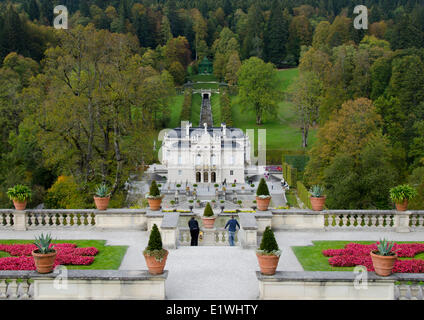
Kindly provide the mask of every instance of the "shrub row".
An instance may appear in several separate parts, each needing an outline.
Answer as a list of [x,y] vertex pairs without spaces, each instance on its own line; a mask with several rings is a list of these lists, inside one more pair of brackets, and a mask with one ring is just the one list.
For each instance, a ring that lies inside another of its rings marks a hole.
[[291,187],[295,187],[297,182],[297,169],[292,167],[292,166],[284,162],[282,164],[282,170],[283,176],[284,178]]
[[191,112],[192,98],[192,90],[190,89],[186,89],[184,95],[184,99],[182,109],[181,111],[180,122],[183,121],[190,121]]
[[304,185],[301,181],[297,181],[297,192],[300,199],[309,209],[313,209],[312,208],[310,201],[310,195],[308,191]]
[[232,113],[231,108],[231,102],[230,97],[227,90],[226,89],[221,91],[222,93],[220,96],[221,115],[221,119],[224,124],[225,122],[228,127],[232,127],[233,125]]

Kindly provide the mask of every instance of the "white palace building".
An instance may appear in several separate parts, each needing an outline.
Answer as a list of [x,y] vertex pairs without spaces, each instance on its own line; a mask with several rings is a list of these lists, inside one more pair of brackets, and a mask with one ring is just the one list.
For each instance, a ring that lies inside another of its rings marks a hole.
[[169,131],[164,135],[162,146],[162,164],[166,169],[168,182],[173,183],[223,183],[224,181],[228,183],[245,183],[245,168],[251,164],[251,147],[248,135],[245,135],[241,129],[235,128],[228,128],[223,124],[219,127],[207,127],[206,122],[203,129],[202,127],[193,128],[191,124],[187,124]]

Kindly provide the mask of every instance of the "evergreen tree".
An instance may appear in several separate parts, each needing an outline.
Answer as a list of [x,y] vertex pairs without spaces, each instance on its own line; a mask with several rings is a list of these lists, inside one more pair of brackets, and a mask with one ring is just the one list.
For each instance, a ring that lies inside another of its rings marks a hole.
[[214,214],[209,202],[208,202],[205,208],[203,216],[206,217],[212,217]]
[[86,17],[90,17],[90,12],[89,7],[88,0],[80,0],[79,4],[79,8],[81,15],[85,16]]
[[154,224],[151,231],[147,248],[145,249],[149,251],[157,250],[161,250],[163,249],[162,238],[161,240],[161,235],[158,228],[156,224]]
[[268,187],[264,179],[265,178],[261,178],[256,194],[258,195],[256,196],[261,196],[261,195],[265,196],[269,196],[270,195]]
[[30,0],[29,5],[28,12],[30,20],[32,20],[32,21],[40,18],[40,11],[36,0]]
[[288,38],[288,22],[283,15],[283,11],[278,0],[274,0],[272,5],[270,18],[269,18],[264,36],[264,42],[265,60],[274,63],[278,67],[282,67],[284,59],[286,55],[286,45]]
[[54,10],[53,1],[51,0],[40,0],[40,14],[43,20],[43,23],[51,26],[53,23],[54,15],[53,8]]
[[274,233],[271,228],[267,226],[263,234],[263,235],[259,249],[265,253],[274,253],[279,250],[279,247],[274,235]]
[[18,14],[15,10],[12,4],[8,5],[5,13],[3,22],[2,35],[0,39],[0,45],[2,53],[1,62],[7,54],[14,51],[23,55],[28,55],[27,46],[27,41],[25,31],[23,28],[24,23],[21,20]]

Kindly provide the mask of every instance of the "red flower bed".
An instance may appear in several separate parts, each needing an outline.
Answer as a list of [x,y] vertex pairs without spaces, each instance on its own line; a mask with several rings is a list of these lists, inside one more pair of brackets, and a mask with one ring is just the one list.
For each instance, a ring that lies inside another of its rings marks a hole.
[[[22,244],[4,245],[0,244],[0,251],[4,251],[10,254],[11,257],[0,258],[0,270],[35,270],[34,258],[31,255],[32,251],[38,248],[33,244]],[[94,261],[94,256],[98,254],[98,249],[93,247],[81,248],[77,248],[75,244],[67,243],[61,243],[59,244],[53,244],[54,248],[57,252],[56,262],[54,266],[61,265],[91,265]]]
[[[362,265],[366,267],[368,271],[374,271],[373,265],[371,260],[370,251],[378,249],[376,244],[365,245],[354,243],[348,243],[344,249],[330,249],[322,251],[323,255],[330,258],[328,260],[329,264],[334,267],[350,267]],[[416,259],[410,260],[396,260],[393,270],[394,273],[424,273],[424,260]],[[424,244],[413,243],[411,244],[395,244],[392,250],[396,252],[398,257],[407,257],[411,258],[420,253],[424,252]]]

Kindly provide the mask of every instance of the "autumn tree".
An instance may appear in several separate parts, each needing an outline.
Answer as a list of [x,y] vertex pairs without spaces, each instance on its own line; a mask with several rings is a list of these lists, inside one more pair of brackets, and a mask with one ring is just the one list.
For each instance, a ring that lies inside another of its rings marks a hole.
[[308,146],[308,140],[309,130],[317,121],[319,113],[319,108],[322,97],[323,84],[316,75],[310,72],[303,72],[295,82],[294,82],[289,90],[289,99],[294,105],[297,115],[297,119],[302,135],[302,147],[305,148]]
[[244,61],[237,75],[238,76],[239,94],[241,104],[245,111],[249,110],[253,111],[256,117],[256,124],[261,125],[265,115],[275,115],[279,99],[281,95],[276,68],[270,63],[266,63],[262,60],[256,57],[253,57]]

